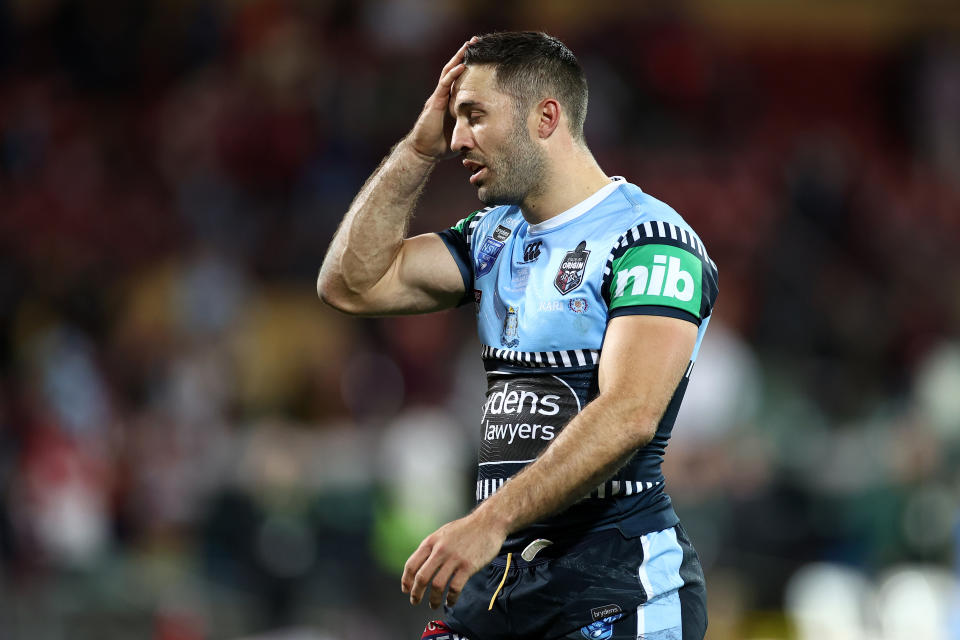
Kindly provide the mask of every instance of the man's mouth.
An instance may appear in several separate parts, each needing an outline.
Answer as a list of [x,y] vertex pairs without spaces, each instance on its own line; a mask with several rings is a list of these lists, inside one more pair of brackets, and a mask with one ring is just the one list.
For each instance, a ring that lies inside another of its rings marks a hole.
[[469,180],[471,184],[475,185],[487,175],[488,171],[486,166],[473,160],[465,159],[463,161],[463,166],[468,169],[471,173]]

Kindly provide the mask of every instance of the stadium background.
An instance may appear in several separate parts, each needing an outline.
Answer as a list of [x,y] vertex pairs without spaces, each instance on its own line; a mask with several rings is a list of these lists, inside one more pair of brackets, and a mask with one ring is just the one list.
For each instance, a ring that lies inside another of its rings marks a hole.
[[[960,4],[946,0],[857,2],[740,0],[632,3],[555,1],[490,2],[250,0],[0,0],[0,638],[396,640],[416,638],[430,611],[410,608],[398,587],[398,568],[421,535],[469,507],[475,427],[483,382],[470,310],[386,321],[346,319],[321,306],[313,281],[330,236],[358,186],[411,124],[452,50],[469,35],[497,29],[541,28],[562,37],[580,57],[592,87],[587,138],[607,173],[623,175],[677,208],[701,233],[721,269],[721,296],[667,460],[668,487],[702,555],[710,586],[711,638],[960,638],[956,584],[960,465]],[[451,162],[435,172],[414,225],[416,231],[440,230],[476,207],[464,170]]]

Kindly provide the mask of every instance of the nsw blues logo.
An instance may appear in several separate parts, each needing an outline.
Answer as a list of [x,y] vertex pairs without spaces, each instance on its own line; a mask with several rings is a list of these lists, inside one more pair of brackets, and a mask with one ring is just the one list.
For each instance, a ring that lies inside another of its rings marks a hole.
[[478,251],[476,266],[476,277],[480,277],[490,272],[504,246],[504,241],[510,235],[511,230],[502,225],[498,225],[492,236],[487,236]]
[[619,614],[603,618],[581,628],[581,633],[583,637],[589,640],[609,640],[613,635],[613,622],[621,618],[624,614]]
[[492,237],[486,237],[478,252],[476,266],[476,276],[479,277],[486,275],[491,271],[498,256],[504,247],[504,243],[493,239]]

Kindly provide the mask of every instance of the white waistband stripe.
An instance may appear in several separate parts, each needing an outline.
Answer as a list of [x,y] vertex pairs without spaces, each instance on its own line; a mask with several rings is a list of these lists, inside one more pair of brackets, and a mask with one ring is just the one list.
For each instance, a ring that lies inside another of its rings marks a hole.
[[[601,499],[609,498],[621,495],[628,496],[649,491],[662,485],[663,481],[646,481],[612,480],[600,485],[590,493],[590,498]],[[476,501],[483,501],[505,485],[506,479],[501,478],[476,480]]]

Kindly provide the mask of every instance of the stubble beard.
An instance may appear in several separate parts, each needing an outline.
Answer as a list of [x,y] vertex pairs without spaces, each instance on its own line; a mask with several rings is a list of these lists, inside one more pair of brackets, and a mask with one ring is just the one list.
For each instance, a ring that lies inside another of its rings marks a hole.
[[546,160],[543,152],[530,138],[523,119],[519,117],[512,136],[513,143],[509,148],[505,148],[496,160],[492,173],[495,178],[492,183],[481,186],[478,190],[478,197],[484,205],[490,206],[507,205],[521,205],[526,200],[538,194],[542,188],[546,171]]

